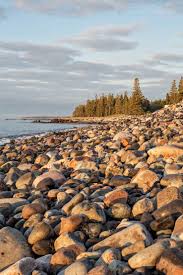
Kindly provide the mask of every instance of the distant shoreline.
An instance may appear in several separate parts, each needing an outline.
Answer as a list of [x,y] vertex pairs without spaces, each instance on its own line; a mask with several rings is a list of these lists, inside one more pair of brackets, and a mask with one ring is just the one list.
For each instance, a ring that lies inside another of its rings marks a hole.
[[94,117],[62,117],[54,116],[56,117],[48,116],[31,116],[33,117],[28,117],[12,118],[8,118],[4,120],[20,120],[29,121],[33,123],[47,123],[66,124],[104,124],[106,123],[106,118]]

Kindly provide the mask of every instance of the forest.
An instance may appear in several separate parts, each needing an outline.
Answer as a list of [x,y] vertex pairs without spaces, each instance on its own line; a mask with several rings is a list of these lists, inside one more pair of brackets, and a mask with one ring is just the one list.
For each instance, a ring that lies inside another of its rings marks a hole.
[[138,78],[135,78],[131,95],[129,96],[127,92],[125,92],[115,95],[111,93],[105,95],[97,96],[93,99],[87,100],[86,104],[82,104],[76,107],[73,113],[73,117],[103,117],[107,116],[124,114],[125,115],[140,115],[144,114],[148,112],[153,112],[162,108],[168,104],[173,104],[177,103],[183,99],[183,77],[181,77],[177,88],[176,80],[173,80],[169,91],[166,95],[166,98],[162,99],[154,100],[150,100],[144,96],[140,86],[140,82]]

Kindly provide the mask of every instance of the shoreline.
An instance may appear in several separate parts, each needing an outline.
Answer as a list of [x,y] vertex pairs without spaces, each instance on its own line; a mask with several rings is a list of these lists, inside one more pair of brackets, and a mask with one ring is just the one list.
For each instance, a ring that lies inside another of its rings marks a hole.
[[[42,136],[36,136],[15,140],[11,143],[0,146],[0,248],[7,261],[0,261],[0,270],[8,274],[13,272],[15,267],[21,268],[25,266],[30,272],[46,270],[46,274],[74,274],[77,268],[78,274],[98,274],[98,264],[102,266],[105,258],[105,274],[115,274],[118,267],[125,274],[137,274],[142,271],[156,274],[164,265],[165,259],[183,272],[183,265],[180,267],[180,257],[183,258],[183,250],[180,245],[182,241],[183,171],[183,103],[159,111],[150,116],[131,117],[112,119],[105,124],[98,124],[55,132],[48,133]],[[6,252],[11,251],[16,247],[16,255]],[[171,258],[177,259],[172,263]]]
[[[73,126],[73,128],[61,129],[48,131],[38,132],[31,134],[30,134],[12,135],[4,137],[0,137],[0,147],[7,144],[11,143],[12,141],[15,142],[18,140],[23,140],[30,139],[36,137],[36,138],[50,136],[50,135],[66,133],[72,131],[76,131],[76,130],[89,127],[86,123],[84,127],[84,124],[81,128],[81,126]],[[9,142],[7,142],[1,143],[2,140],[9,140]]]

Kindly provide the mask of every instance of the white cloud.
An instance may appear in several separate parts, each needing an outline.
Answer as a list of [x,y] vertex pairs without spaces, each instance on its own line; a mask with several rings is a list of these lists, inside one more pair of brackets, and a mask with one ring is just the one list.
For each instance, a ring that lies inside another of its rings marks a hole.
[[116,25],[108,25],[104,26],[101,26],[93,28],[90,29],[79,34],[74,36],[74,37],[66,39],[63,39],[62,42],[73,46],[77,46],[98,52],[114,51],[129,50],[135,49],[138,45],[139,44],[135,41],[131,41],[124,39],[126,37],[130,35],[138,29],[140,27],[137,25],[124,26]]
[[128,3],[129,0],[35,0],[37,1],[31,0],[15,0],[15,1],[17,8],[24,9],[32,10],[40,12],[48,13],[53,14],[58,13],[62,14],[77,15],[83,15],[90,14],[98,12],[102,12],[114,10],[118,11],[119,10],[123,10],[127,7]]
[[30,10],[43,13],[52,14],[58,14],[75,16],[88,15],[100,12],[109,12],[113,11],[120,12],[132,7],[132,8],[142,6],[149,5],[175,12],[183,12],[183,4],[182,0],[153,0],[151,1],[143,0],[88,0],[14,0],[16,7],[20,9]]
[[[11,42],[0,42],[0,100],[0,112],[5,114],[7,110],[13,114],[15,111],[21,114],[35,113],[40,114],[69,114],[75,105],[86,100],[88,98],[92,97],[97,93],[107,92],[112,92],[116,93],[125,90],[131,91],[131,81],[136,76],[144,81],[144,92],[152,97],[160,96],[167,91],[167,81],[171,82],[172,79],[179,77],[178,73],[176,74],[172,71],[170,66],[168,73],[165,69],[158,69],[143,63],[135,64],[117,65],[89,62],[85,61],[78,51],[68,48],[56,45],[39,45],[31,43]],[[162,81],[161,90],[157,92],[156,82],[152,86],[152,81]],[[156,56],[156,60],[163,57],[165,59],[166,56],[160,54]],[[173,57],[168,56],[171,61]]]

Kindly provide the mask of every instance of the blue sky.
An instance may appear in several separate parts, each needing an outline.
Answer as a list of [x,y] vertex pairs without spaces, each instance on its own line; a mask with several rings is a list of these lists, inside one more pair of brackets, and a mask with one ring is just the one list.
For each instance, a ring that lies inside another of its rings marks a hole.
[[130,95],[133,77],[139,77],[144,94],[150,98],[162,98],[169,89],[172,80],[176,79],[177,83],[183,73],[183,32],[182,28],[183,22],[183,1],[176,0],[74,0],[0,0],[0,116],[25,115],[66,115],[71,113],[75,105],[81,103],[97,94],[112,92],[116,93],[127,90]]

